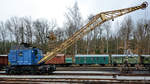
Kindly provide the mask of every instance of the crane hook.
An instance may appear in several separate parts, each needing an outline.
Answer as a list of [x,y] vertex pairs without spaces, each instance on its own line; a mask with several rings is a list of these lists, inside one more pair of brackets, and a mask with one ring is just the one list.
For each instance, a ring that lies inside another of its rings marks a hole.
[[143,2],[141,6],[143,7],[144,10],[147,6],[148,8],[148,2],[144,1],[146,2]]

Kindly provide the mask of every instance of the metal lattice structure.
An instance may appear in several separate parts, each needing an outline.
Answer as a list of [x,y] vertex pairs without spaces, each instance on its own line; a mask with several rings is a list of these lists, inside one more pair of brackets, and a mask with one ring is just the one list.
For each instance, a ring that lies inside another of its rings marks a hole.
[[39,61],[38,63],[46,62],[47,61],[51,59],[56,56],[56,55],[72,45],[77,41],[87,34],[93,30],[97,27],[99,26],[103,23],[107,21],[112,19],[113,21],[113,19],[126,14],[137,10],[139,9],[143,9],[147,7],[148,5],[148,3],[146,2],[142,3],[141,5],[127,8],[116,10],[104,12],[102,12],[96,15],[84,26],[76,32],[70,37],[59,46],[54,49],[50,52],[47,52],[44,58]]

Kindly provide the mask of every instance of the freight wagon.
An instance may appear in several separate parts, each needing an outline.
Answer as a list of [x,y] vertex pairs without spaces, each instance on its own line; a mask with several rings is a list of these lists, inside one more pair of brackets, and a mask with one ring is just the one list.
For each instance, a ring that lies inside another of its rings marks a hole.
[[84,65],[98,64],[101,65],[109,64],[109,55],[75,55],[75,64]]
[[141,55],[139,60],[141,64],[147,67],[150,67],[150,55]]
[[89,55],[80,54],[78,55],[79,54],[75,55],[75,64],[84,65],[98,64],[104,66],[104,65],[108,65],[109,64],[113,66],[117,66],[125,64],[125,61],[127,61],[128,65],[131,66],[135,66],[137,64],[141,64],[145,66],[145,65],[149,66],[150,64],[150,55],[139,55],[135,54],[133,55],[117,54],[107,55],[109,54],[91,55],[93,54]]
[[72,65],[73,61],[72,63],[72,58],[68,58],[64,55],[66,54],[57,54],[55,57],[50,60],[47,61],[46,64],[55,64],[57,66],[68,66]]
[[131,55],[119,54],[121,55],[117,54],[113,54],[112,56],[111,54],[111,64],[115,66],[119,65],[123,65],[125,62],[126,60],[128,63],[129,64],[132,66],[136,66],[134,65],[139,63],[139,62],[138,58],[139,60],[139,56],[135,54],[136,55]]
[[[104,66],[105,65],[109,65],[107,64],[114,66],[116,66],[123,65],[127,59],[129,65],[131,66],[135,66],[137,64],[142,64],[144,66],[149,66],[150,64],[150,55],[130,55],[126,56],[128,55],[118,54],[114,54],[110,55],[106,54],[93,55],[77,54],[75,55],[75,59],[71,59],[73,58],[70,56],[69,57],[63,54],[58,54],[57,56],[45,63],[48,65],[55,64],[53,65],[60,66],[64,66],[79,65],[89,65],[96,64]],[[5,56],[1,56],[0,58],[1,62],[0,60],[1,66],[2,64],[4,68],[8,63],[8,57],[6,54]],[[74,60],[76,61],[73,61]]]
[[5,69],[5,68],[8,64],[8,56],[6,55],[0,55],[0,70]]

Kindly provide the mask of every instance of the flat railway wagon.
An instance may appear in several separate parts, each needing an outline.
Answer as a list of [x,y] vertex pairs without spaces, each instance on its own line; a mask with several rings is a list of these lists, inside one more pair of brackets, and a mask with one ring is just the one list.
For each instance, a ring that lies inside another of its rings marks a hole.
[[8,64],[8,56],[6,55],[0,55],[0,70],[1,70],[5,69]]

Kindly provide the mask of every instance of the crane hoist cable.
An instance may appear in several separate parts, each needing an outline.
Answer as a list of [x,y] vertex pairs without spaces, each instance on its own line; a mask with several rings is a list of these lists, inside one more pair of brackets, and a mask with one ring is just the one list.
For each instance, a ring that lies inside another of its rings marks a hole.
[[97,27],[101,25],[103,23],[109,20],[111,20],[118,17],[129,13],[137,10],[146,8],[148,5],[148,3],[147,2],[143,2],[141,5],[127,8],[116,10],[104,12],[102,12],[96,15],[84,26],[76,32],[70,37],[66,40],[59,46],[54,49],[50,52],[47,52],[45,56],[38,62],[39,64],[44,62],[48,62],[47,61],[52,59],[54,57],[59,53],[61,52],[72,45],[77,41],[87,34],[93,30]]

